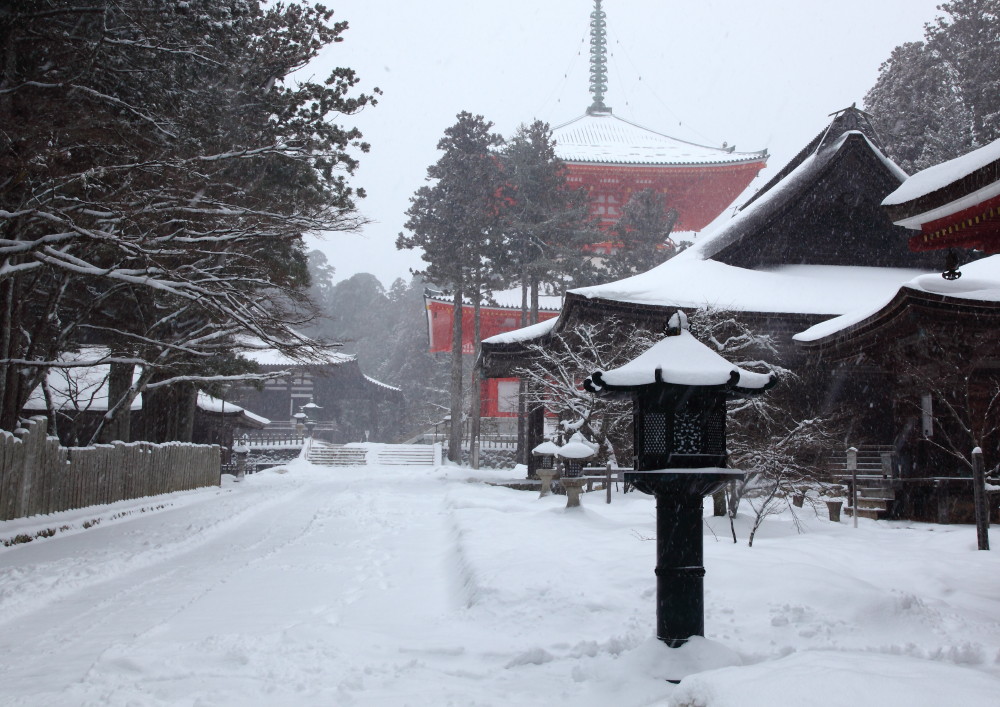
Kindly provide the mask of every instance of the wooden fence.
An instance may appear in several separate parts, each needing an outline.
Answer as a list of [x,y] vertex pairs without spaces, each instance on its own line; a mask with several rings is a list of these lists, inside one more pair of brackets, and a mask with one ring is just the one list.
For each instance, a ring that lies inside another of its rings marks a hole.
[[220,485],[220,447],[185,443],[152,444],[147,442],[117,443],[80,448],[63,448],[56,437],[47,437],[47,421],[43,418],[35,418],[27,424],[27,429],[13,434],[0,430],[0,521],[208,486]]

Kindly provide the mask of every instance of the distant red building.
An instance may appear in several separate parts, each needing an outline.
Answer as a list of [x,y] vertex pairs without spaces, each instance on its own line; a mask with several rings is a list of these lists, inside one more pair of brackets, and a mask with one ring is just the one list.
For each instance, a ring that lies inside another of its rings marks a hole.
[[[428,293],[425,297],[429,337],[429,348],[431,353],[446,353],[451,351],[453,303],[450,298]],[[517,397],[518,391],[518,378],[504,379],[487,379],[481,383],[481,417],[516,417],[518,413]],[[484,306],[480,308],[481,335],[483,339],[521,328],[520,308],[507,299],[513,298],[513,293],[501,293],[497,295],[501,306]],[[471,355],[474,351],[473,333],[474,329],[474,307],[466,305],[463,309],[463,353]],[[539,322],[558,316],[560,297],[542,297],[539,312]]]
[[[608,229],[620,219],[624,207],[634,193],[650,188],[664,196],[665,208],[679,212],[674,231],[700,231],[721,214],[745,189],[766,165],[767,151],[738,152],[731,146],[712,147],[688,142],[660,133],[614,115],[612,109],[603,103],[607,88],[606,15],[597,0],[591,16],[591,91],[593,102],[583,115],[552,129],[556,155],[565,163],[567,188],[585,188],[589,194],[590,211],[602,229]],[[431,352],[451,351],[451,300],[427,297],[427,310]],[[484,383],[482,414],[489,417],[516,417],[516,410],[508,410],[506,394],[517,388],[517,379],[492,379]],[[482,308],[481,333],[483,339],[522,327],[519,305]],[[472,307],[467,305],[463,314],[463,351],[470,354],[474,351]],[[557,305],[539,313],[540,322],[558,315]],[[593,244],[596,251],[612,249],[612,242]]]
[[701,231],[741,194],[766,164],[767,152],[737,152],[731,147],[712,147],[686,142],[646,128],[613,115],[611,109],[592,106],[587,113],[553,129],[557,155],[567,164],[567,185],[572,188],[586,188],[590,195],[591,213],[605,230],[609,228],[622,216],[622,209],[634,192],[651,189],[664,195],[666,206],[677,210],[679,216],[675,231]]

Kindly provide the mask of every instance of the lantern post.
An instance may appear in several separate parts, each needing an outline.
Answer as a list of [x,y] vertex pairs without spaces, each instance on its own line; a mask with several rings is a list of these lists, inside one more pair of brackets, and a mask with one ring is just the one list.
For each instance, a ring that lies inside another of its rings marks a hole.
[[761,394],[778,382],[774,374],[743,370],[698,341],[688,332],[686,315],[679,310],[671,317],[666,337],[620,368],[595,372],[583,383],[586,389],[604,398],[630,399],[633,403],[634,443],[634,471],[625,473],[625,480],[632,483],[636,489],[655,496],[657,512],[657,637],[671,647],[680,647],[693,636],[704,636],[703,499],[731,480],[742,478],[744,472],[726,468],[727,457],[725,433],[727,399]]

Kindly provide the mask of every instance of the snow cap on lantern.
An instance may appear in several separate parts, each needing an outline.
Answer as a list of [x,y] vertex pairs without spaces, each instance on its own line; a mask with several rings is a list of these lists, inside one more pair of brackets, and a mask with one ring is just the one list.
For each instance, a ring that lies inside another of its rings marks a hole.
[[554,466],[554,457],[558,454],[561,449],[559,445],[552,441],[547,440],[536,446],[532,451],[533,455],[540,457],[539,464],[540,468],[545,469],[552,469]]
[[568,442],[559,449],[556,455],[568,461],[567,465],[566,476],[579,476],[582,472],[583,461],[594,456],[597,453],[595,447],[586,441],[581,433],[577,432],[571,438]]
[[609,371],[597,371],[584,382],[585,389],[595,393],[605,393],[661,383],[685,386],[726,386],[736,393],[766,390],[777,382],[774,373],[765,374],[749,371],[733,364],[698,340],[689,332],[687,315],[679,310],[670,317],[666,337],[623,366]]

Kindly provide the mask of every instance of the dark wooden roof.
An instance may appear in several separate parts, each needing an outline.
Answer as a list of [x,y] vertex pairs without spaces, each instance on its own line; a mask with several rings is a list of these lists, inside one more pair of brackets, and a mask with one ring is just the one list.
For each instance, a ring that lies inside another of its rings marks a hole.
[[865,265],[879,267],[931,268],[939,265],[940,257],[909,252],[906,247],[909,231],[894,225],[881,206],[882,200],[902,183],[906,175],[879,151],[876,137],[860,111],[849,109],[835,118],[831,124],[740,209],[741,213],[706,244],[703,252],[709,258],[739,267],[754,268],[791,264],[834,265]]
[[892,342],[917,334],[924,328],[961,321],[963,328],[969,331],[1000,332],[1000,302],[959,297],[902,286],[890,302],[863,319],[828,335],[811,341],[795,341],[800,349],[807,354],[829,360],[839,360],[854,358],[868,350],[880,348]]

